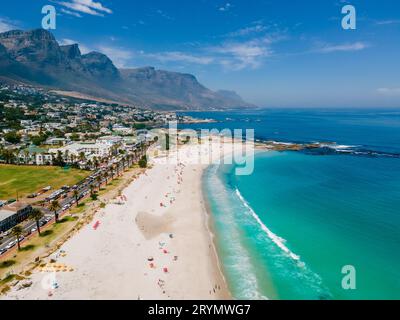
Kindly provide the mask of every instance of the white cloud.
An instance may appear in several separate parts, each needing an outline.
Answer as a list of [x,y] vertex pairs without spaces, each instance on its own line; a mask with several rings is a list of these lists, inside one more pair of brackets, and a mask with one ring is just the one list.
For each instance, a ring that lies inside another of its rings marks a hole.
[[79,14],[78,12],[97,16],[104,16],[104,14],[111,14],[112,10],[103,6],[100,2],[98,2],[91,0],[71,0],[70,2],[66,1],[62,1],[56,2],[59,4],[69,9],[71,9],[67,11],[73,10],[72,12]]
[[280,40],[280,38],[273,38],[269,36],[265,36],[241,42],[226,42],[219,46],[213,47],[208,50],[216,54],[218,58],[217,61],[226,68],[236,71],[248,68],[252,69],[256,69],[263,65],[264,61],[274,53],[271,47],[272,43]]
[[[65,38],[58,41],[60,45],[69,45],[76,44],[79,42],[72,39]],[[85,54],[90,52],[94,50],[91,49],[87,46],[83,44],[79,44],[79,48],[82,54]]]
[[268,28],[265,26],[261,24],[256,24],[256,25],[248,27],[243,28],[233,32],[229,33],[228,36],[232,37],[236,37],[250,35],[250,34],[259,33],[266,31]]
[[18,29],[19,28],[15,25],[18,25],[14,22],[9,20],[10,19],[4,18],[0,18],[0,32],[4,32],[9,31],[14,29]]
[[376,24],[379,25],[386,25],[399,24],[400,22],[400,20],[384,20],[380,21],[376,21]]
[[63,8],[61,8],[61,12],[65,13],[66,14],[81,18],[83,16],[77,12],[68,10]]
[[206,65],[210,64],[214,61],[214,57],[201,56],[197,56],[185,53],[183,52],[174,51],[170,52],[164,52],[149,54],[144,54],[145,56],[150,58],[154,58],[162,62],[181,62],[197,64]]
[[335,45],[331,44],[327,44],[315,50],[316,51],[322,53],[343,52],[360,51],[365,49],[369,47],[369,45],[363,42],[357,42],[353,43],[337,44]]
[[113,62],[116,66],[120,68],[128,66],[133,56],[132,51],[117,47],[109,46],[105,45],[101,45],[96,47],[96,50],[108,56]]
[[197,43],[191,52],[173,51],[150,53],[140,53],[146,58],[155,59],[162,62],[175,62],[188,64],[209,65],[218,65],[229,71],[237,71],[245,69],[256,69],[263,65],[266,59],[274,53],[271,46],[275,41],[279,41],[284,37],[274,36],[264,36],[244,41],[230,40],[214,46],[202,46]]
[[233,43],[231,44],[227,44],[215,49],[216,52],[224,55],[221,59],[221,64],[233,70],[241,70],[247,68],[255,69],[261,66],[264,59],[273,52],[267,47],[251,43]]
[[174,20],[173,18],[161,10],[157,10],[156,13],[163,18],[169,20]]
[[382,87],[384,88],[381,88],[377,89],[378,93],[387,96],[400,96],[400,87],[388,88]]
[[225,4],[218,8],[218,10],[222,12],[229,11],[231,9],[232,5],[232,4],[228,2],[228,3]]

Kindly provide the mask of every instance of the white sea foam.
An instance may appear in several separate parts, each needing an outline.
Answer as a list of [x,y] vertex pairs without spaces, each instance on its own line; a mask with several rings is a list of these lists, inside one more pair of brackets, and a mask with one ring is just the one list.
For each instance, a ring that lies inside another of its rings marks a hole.
[[329,148],[338,151],[352,151],[350,150],[356,148],[359,146],[347,145],[338,145],[334,143],[330,144],[322,144],[319,146]]
[[286,240],[280,237],[274,233],[264,224],[256,213],[247,202],[243,197],[239,190],[236,187],[236,193],[239,198],[255,219],[257,221],[261,228],[274,243],[281,249],[290,257],[294,260],[299,261],[300,261],[300,256],[292,252],[285,244]]
[[225,242],[224,245],[229,247],[229,251],[234,252],[234,255],[227,259],[225,261],[226,266],[232,270],[234,270],[235,278],[233,278],[239,290],[236,294],[235,298],[249,300],[267,300],[268,298],[260,292],[257,277],[248,252],[242,244],[240,240],[240,236],[230,210],[224,210],[230,208],[227,198],[226,191],[222,183],[218,178],[217,174],[218,166],[214,166],[210,168],[209,182],[213,187],[213,196],[218,202],[219,209],[224,211],[226,213],[219,216],[218,219],[225,225],[224,232],[228,231],[230,237],[230,241]]

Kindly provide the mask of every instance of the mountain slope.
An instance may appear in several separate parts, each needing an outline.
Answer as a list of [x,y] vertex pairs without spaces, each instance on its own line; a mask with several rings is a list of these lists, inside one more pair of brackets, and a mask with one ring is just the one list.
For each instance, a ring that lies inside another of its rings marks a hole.
[[104,54],[97,52],[91,52],[82,56],[78,44],[60,46],[52,34],[42,29],[28,31],[13,30],[0,34],[0,78],[44,86],[54,89],[78,92],[125,103],[132,103],[159,109],[170,109],[201,110],[233,108],[251,106],[246,103],[234,92],[222,91],[215,92],[201,85],[193,75],[160,70],[150,67],[131,69],[117,69],[111,60]]

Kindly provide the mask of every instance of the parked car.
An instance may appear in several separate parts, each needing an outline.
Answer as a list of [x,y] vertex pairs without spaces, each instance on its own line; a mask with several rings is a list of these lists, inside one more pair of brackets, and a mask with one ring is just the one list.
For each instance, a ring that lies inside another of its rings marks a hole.
[[39,195],[37,193],[33,193],[27,196],[29,198],[35,198]]

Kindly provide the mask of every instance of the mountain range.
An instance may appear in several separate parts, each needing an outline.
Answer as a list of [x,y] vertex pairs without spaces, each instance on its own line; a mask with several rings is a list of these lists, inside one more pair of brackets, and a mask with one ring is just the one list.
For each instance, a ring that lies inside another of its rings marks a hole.
[[233,91],[213,91],[200,84],[194,75],[161,70],[157,70],[153,67],[147,67],[131,69],[118,69],[108,56],[98,52],[92,52],[82,55],[78,44],[66,45],[60,45],[50,31],[42,29],[28,31],[16,30],[0,33],[0,80],[37,85],[61,91],[65,94],[69,92],[77,92],[83,95],[105,99],[122,103],[137,104],[141,106],[161,110],[214,110],[253,107]]

